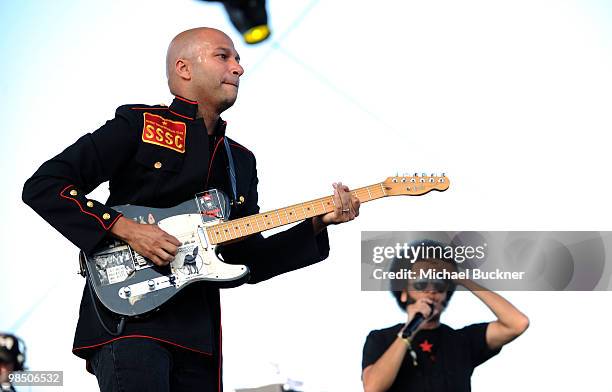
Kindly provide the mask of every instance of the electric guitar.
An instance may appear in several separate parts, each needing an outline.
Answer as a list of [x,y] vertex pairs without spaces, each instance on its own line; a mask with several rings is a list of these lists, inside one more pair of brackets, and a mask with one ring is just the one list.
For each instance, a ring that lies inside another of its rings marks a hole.
[[[249,271],[246,266],[223,263],[218,254],[217,246],[227,242],[242,239],[251,235],[333,211],[335,207],[333,197],[329,196],[275,210],[228,221],[230,206],[228,197],[221,191],[213,189],[198,194],[193,198],[171,208],[164,209],[130,205],[112,207],[126,217],[142,223],[157,224],[162,229],[177,238],[181,243],[174,259],[168,266],[160,267],[136,252],[126,243],[116,239],[106,240],[90,254],[80,253],[80,273],[87,278],[97,297],[104,306],[114,313],[125,316],[139,316],[157,309],[182,289],[195,282],[206,282],[221,288],[236,287],[248,281]],[[425,194],[433,190],[444,191],[449,188],[449,180],[444,174],[440,176],[414,175],[415,176],[389,177],[383,182],[350,191],[362,203],[389,196],[407,195],[416,196]]]

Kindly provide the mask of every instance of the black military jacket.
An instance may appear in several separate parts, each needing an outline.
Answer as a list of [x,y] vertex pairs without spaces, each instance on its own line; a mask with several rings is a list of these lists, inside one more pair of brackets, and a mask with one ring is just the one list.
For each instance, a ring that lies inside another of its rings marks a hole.
[[[109,206],[128,204],[165,208],[174,206],[213,186],[231,195],[227,172],[227,158],[222,140],[225,135],[225,122],[219,120],[213,136],[209,136],[201,118],[196,118],[198,103],[177,96],[170,106],[125,105],[118,108],[115,117],[93,133],[84,135],[60,154],[44,163],[24,185],[23,200],[48,222],[81,250],[89,253],[103,239],[121,215]],[[86,286],[83,294],[73,350],[79,356],[87,358],[93,349],[117,338],[146,337],[215,357],[220,351],[220,306],[218,289],[197,284],[187,287],[157,311],[145,318],[128,320],[123,335],[115,337],[105,332],[98,320],[93,307],[97,306],[105,324],[115,330],[119,318],[104,309],[96,298],[94,305]],[[329,252],[327,231],[314,235],[311,220],[309,219],[294,227],[265,239],[260,235],[254,235],[241,242],[225,246],[221,252],[226,262],[245,264],[251,269],[250,284],[324,260]],[[252,152],[230,139],[231,150],[236,170],[237,194],[245,199],[240,207],[232,210],[230,219],[258,213],[256,160]],[[87,198],[87,194],[108,179],[111,194],[105,204]]]

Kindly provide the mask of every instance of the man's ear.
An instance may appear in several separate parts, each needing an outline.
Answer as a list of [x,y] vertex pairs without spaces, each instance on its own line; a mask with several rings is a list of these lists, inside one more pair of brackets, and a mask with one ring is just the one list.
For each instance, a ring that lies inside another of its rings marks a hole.
[[176,60],[175,65],[175,70],[178,76],[182,79],[187,80],[191,80],[191,64],[187,61],[180,58]]

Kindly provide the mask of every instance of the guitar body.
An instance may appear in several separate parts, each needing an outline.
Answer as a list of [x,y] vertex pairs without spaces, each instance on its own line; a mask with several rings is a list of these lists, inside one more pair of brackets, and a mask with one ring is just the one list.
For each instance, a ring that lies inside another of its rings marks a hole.
[[86,275],[94,292],[104,306],[114,313],[126,316],[142,315],[158,308],[188,285],[197,282],[206,282],[217,287],[236,287],[248,281],[249,271],[246,266],[226,264],[218,257],[217,248],[209,239],[206,228],[223,222],[229,214],[229,201],[224,193],[214,189],[198,194],[195,198],[184,202],[174,207],[165,209],[128,205],[112,207],[128,218],[143,223],[156,223],[162,229],[177,238],[182,243],[173,261],[167,267],[158,267],[149,260],[133,251],[130,246],[120,240],[108,239],[88,255],[81,252],[80,259],[82,273]]

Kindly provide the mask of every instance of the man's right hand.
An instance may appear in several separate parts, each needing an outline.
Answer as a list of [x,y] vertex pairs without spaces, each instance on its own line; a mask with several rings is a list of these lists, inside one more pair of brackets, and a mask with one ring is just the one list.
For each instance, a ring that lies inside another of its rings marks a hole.
[[134,251],[149,259],[158,266],[166,266],[173,260],[181,243],[178,239],[162,230],[155,224],[140,224],[124,217],[120,217],[110,230],[111,234],[117,238],[128,243]]
[[[428,298],[422,298],[411,304],[407,305],[406,310],[408,317],[408,323],[413,319],[416,313],[420,313],[424,316],[425,320],[429,319],[435,311],[435,303],[432,299]],[[434,311],[432,311],[432,307],[429,305],[434,305]],[[424,324],[422,322],[421,326]]]

